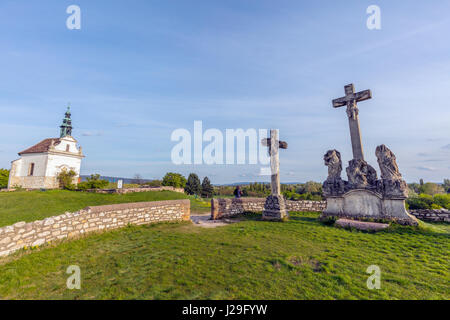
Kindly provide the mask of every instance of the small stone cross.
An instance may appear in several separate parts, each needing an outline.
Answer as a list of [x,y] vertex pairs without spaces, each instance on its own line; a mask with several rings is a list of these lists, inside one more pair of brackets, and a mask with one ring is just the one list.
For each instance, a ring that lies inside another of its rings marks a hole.
[[271,195],[280,195],[281,193],[280,185],[279,162],[279,149],[287,149],[287,142],[281,141],[278,140],[278,130],[270,130],[270,138],[266,138],[261,141],[263,146],[267,146],[269,151],[271,168]]

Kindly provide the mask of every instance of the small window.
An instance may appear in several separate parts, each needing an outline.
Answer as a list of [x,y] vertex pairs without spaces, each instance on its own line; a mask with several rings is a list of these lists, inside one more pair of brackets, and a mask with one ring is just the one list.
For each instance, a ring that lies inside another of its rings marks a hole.
[[31,163],[29,169],[29,176],[33,176],[34,175],[34,171],[35,165],[34,163]]
[[67,144],[66,147],[66,152],[69,152],[70,150],[70,145]]

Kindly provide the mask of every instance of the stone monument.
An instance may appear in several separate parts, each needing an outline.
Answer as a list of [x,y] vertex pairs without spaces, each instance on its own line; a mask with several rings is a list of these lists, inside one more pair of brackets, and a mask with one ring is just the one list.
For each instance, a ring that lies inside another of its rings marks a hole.
[[279,149],[287,149],[287,143],[283,141],[278,141],[278,130],[270,130],[270,138],[264,139],[262,140],[262,144],[268,147],[268,151],[270,156],[271,172],[271,195],[266,198],[264,209],[262,215],[262,220],[269,220],[282,221],[288,217],[288,212],[286,208],[285,200],[281,194],[279,168]]
[[341,154],[336,150],[329,150],[324,157],[325,166],[328,166],[328,176],[323,185],[323,193],[327,200],[327,207],[320,218],[325,219],[329,217],[340,217],[358,220],[362,219],[385,220],[395,221],[401,224],[418,225],[417,219],[406,212],[405,201],[407,197],[407,184],[402,178],[397,165],[395,155],[385,145],[381,145],[376,148],[376,155],[381,173],[381,179],[377,179],[377,171],[364,160],[359,121],[357,103],[372,98],[370,90],[355,93],[353,84],[345,86],[346,97],[333,100],[333,107],[337,108],[346,105],[349,122],[351,140],[352,144],[353,158],[346,169],[348,181],[342,180],[341,176],[342,168]]

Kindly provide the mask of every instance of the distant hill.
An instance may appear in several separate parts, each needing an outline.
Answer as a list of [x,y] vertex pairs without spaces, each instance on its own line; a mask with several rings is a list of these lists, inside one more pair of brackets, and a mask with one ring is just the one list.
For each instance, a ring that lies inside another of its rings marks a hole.
[[[125,184],[130,184],[137,179],[129,178],[117,177],[101,176],[100,179],[110,181],[108,182],[114,183],[119,181],[117,180],[123,180],[124,185]],[[90,176],[91,175],[80,175],[81,181],[86,181]],[[139,180],[143,183],[145,183],[155,180],[153,179],[141,179]]]

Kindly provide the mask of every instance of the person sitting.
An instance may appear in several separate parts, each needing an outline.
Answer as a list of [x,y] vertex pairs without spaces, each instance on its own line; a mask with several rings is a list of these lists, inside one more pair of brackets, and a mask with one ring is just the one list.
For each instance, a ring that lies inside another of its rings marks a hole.
[[235,198],[241,198],[241,197],[243,193],[240,187],[241,186],[237,186],[235,190],[234,189],[234,194]]

